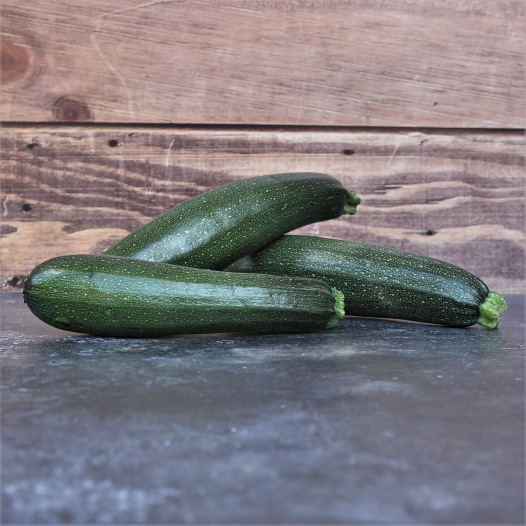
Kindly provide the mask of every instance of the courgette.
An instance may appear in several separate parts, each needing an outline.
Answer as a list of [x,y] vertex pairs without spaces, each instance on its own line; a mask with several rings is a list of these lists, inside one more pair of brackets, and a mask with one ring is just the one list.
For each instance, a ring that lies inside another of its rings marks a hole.
[[394,318],[457,327],[466,327],[477,323],[489,329],[496,328],[506,308],[505,298],[489,289],[483,281],[471,273],[459,267],[437,259],[379,246],[328,238],[292,235],[286,235],[253,254],[243,258],[227,268],[228,271],[265,273],[279,275],[310,277],[320,279],[344,293],[347,314],[368,317]]
[[353,214],[360,200],[353,192],[347,189],[336,179],[329,175],[317,173],[283,173],[240,180],[199,195],[178,205],[131,233],[105,252],[105,254],[132,257],[137,259],[169,263],[198,268],[221,270],[241,257],[251,253],[291,230],[312,223],[332,219],[345,214]]
[[318,280],[292,277],[228,273],[105,255],[69,255],[50,259],[35,267],[25,281],[23,290],[24,300],[34,315],[51,326],[68,331],[115,337],[156,337],[174,334],[232,332],[286,332],[315,331],[334,326],[344,316],[342,295]]

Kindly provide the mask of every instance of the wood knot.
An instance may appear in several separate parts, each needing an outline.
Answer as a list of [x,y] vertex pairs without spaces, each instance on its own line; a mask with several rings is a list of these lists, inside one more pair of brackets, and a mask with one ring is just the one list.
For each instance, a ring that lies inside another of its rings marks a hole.
[[93,117],[86,103],[78,99],[67,96],[63,96],[56,100],[52,109],[54,119],[61,122],[81,122],[92,121]]
[[0,79],[2,83],[14,82],[24,78],[30,69],[31,63],[30,53],[26,47],[15,43],[11,40],[7,38],[2,38],[0,41],[1,47],[0,70]]

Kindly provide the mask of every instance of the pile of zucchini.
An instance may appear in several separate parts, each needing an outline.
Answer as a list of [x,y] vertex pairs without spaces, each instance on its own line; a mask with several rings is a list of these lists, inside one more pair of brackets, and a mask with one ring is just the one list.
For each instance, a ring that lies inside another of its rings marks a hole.
[[38,265],[24,281],[23,299],[34,314],[49,325],[69,331],[112,337],[156,337],[177,334],[231,332],[296,332],[317,331],[335,326],[345,315],[396,318],[464,328],[477,323],[489,329],[496,329],[506,307],[505,298],[489,289],[479,278],[460,268],[439,260],[377,246],[319,237],[292,235],[286,233],[305,225],[355,213],[360,199],[333,177],[318,173],[284,173],[250,178],[225,185],[183,202],[132,233],[101,255],[70,255],[53,258]]

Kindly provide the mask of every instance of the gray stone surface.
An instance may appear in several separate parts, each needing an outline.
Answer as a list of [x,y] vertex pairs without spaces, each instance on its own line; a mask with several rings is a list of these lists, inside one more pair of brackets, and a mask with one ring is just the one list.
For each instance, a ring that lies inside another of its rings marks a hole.
[[64,333],[44,325],[27,310],[19,294],[2,294],[2,312],[2,524],[65,524],[255,523],[524,524],[524,364],[524,298],[513,296],[500,330],[456,329],[383,320],[347,318],[336,329],[316,334],[278,335],[219,335],[142,340],[104,339]]

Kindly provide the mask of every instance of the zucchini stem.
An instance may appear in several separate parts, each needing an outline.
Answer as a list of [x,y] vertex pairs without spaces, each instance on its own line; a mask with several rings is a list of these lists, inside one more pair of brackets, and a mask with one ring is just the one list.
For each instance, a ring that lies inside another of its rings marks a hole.
[[345,313],[344,306],[345,306],[344,297],[343,293],[334,288],[331,289],[332,294],[335,299],[335,313],[333,317],[329,321],[326,327],[327,329],[336,326],[339,322],[339,321],[345,317]]
[[354,215],[356,212],[356,208],[361,201],[361,200],[356,194],[353,190],[348,189],[348,191],[349,195],[348,195],[346,203],[344,207],[344,212],[345,214]]
[[480,315],[477,321],[478,324],[488,329],[494,329],[498,326],[503,314],[508,306],[503,296],[495,292],[490,291],[484,302],[480,305],[479,309]]

